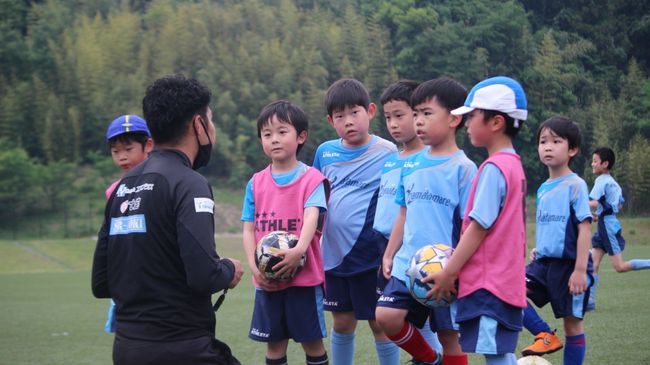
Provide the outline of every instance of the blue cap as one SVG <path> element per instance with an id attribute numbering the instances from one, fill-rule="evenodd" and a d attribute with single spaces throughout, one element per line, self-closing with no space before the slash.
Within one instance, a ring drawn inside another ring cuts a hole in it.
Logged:
<path id="1" fill-rule="evenodd" d="M 527 119 L 527 100 L 522 86 L 515 80 L 511 78 L 503 76 L 497 76 L 482 81 L 477 84 L 471 89 L 463 106 L 459 108 L 452 110 L 450 114 L 459 115 L 465 114 L 477 109 L 492 110 L 502 112 L 515 119 L 515 127 L 519 127 L 519 121 L 523 121 Z"/>
<path id="2" fill-rule="evenodd" d="M 126 133 L 138 132 L 143 133 L 150 137 L 152 136 L 148 128 L 145 120 L 140 117 L 136 115 L 123 115 L 113 120 L 110 124 L 107 130 L 106 137 L 107 141 L 116 136 Z"/>

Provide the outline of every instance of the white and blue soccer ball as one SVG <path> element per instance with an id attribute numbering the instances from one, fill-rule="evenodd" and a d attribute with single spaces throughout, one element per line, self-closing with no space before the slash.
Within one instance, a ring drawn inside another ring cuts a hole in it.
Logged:
<path id="1" fill-rule="evenodd" d="M 427 292 L 433 287 L 431 283 L 425 283 L 421 281 L 429 274 L 438 272 L 442 270 L 448 262 L 453 251 L 451 247 L 445 244 L 435 244 L 422 247 L 413 255 L 409 263 L 409 266 L 406 272 L 406 284 L 411 294 L 415 300 L 424 305 L 431 308 L 446 306 L 450 305 L 455 298 L 449 301 L 442 297 L 439 302 L 432 298 L 426 298 Z"/>
<path id="2" fill-rule="evenodd" d="M 278 276 L 274 270 L 272 270 L 273 266 L 280 262 L 283 258 L 276 254 L 282 249 L 289 249 L 295 247 L 298 242 L 298 237 L 294 234 L 283 231 L 274 231 L 267 234 L 260 239 L 257 244 L 255 258 L 257 266 L 261 273 L 268 278 L 281 281 L 288 281 L 293 277 L 288 274 Z M 299 268 L 304 266 L 306 259 L 305 255 L 303 253 Z"/>

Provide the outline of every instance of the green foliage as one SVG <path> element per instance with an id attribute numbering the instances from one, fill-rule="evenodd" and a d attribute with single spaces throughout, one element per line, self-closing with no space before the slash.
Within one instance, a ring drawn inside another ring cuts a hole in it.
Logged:
<path id="1" fill-rule="evenodd" d="M 387 85 L 403 77 L 422 81 L 442 75 L 455 77 L 469 87 L 487 77 L 503 73 L 521 81 L 529 98 L 529 119 L 514 142 L 525 163 L 531 193 L 547 176 L 537 157 L 535 133 L 541 121 L 559 113 L 574 118 L 583 129 L 582 152 L 571 166 L 577 171 L 587 171 L 591 150 L 597 145 L 608 145 L 622 153 L 630 150 L 634 135 L 642 140 L 650 137 L 650 53 L 646 44 L 650 30 L 650 3 L 627 0 L 609 0 L 598 6 L 554 0 L 534 1 L 461 0 L 457 1 L 378 0 L 336 1 L 272 0 L 213 1 L 203 0 L 171 0 L 14 1 L 0 0 L 0 132 L 2 153 L 16 154 L 15 147 L 26 152 L 31 167 L 66 161 L 80 167 L 97 163 L 93 156 L 104 155 L 104 133 L 107 125 L 115 116 L 127 113 L 141 114 L 141 99 L 146 85 L 165 74 L 180 73 L 199 78 L 213 90 L 213 110 L 218 132 L 214 157 L 204 173 L 226 185 L 241 189 L 252 173 L 269 163 L 259 146 L 254 122 L 261 108 L 275 99 L 289 99 L 304 108 L 310 118 L 309 137 L 300 159 L 310 164 L 317 145 L 337 136 L 324 118 L 323 100 L 327 86 L 340 77 L 356 77 L 365 83 L 375 101 Z M 90 174 L 82 179 L 85 191 L 98 191 L 107 179 L 92 168 L 79 168 Z M 472 148 L 462 135 L 458 137 L 472 160 L 481 161 L 485 152 Z M 384 124 L 378 117 L 371 125 L 371 132 L 388 137 Z M 648 212 L 648 204 L 634 203 L 636 192 L 627 199 L 640 212 Z M 621 175 L 635 175 L 621 164 Z M 20 206 L 28 206 L 28 201 L 14 203 Z M 44 190 L 38 186 L 31 194 Z"/>

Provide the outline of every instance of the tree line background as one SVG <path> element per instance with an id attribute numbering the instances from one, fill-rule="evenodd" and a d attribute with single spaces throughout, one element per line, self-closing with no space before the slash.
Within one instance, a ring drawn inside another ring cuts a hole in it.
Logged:
<path id="1" fill-rule="evenodd" d="M 146 86 L 163 75 L 174 73 L 195 77 L 211 87 L 217 136 L 212 161 L 203 171 L 216 186 L 242 189 L 253 172 L 268 164 L 257 141 L 255 119 L 263 105 L 280 98 L 289 99 L 304 108 L 310 118 L 310 138 L 300 158 L 310 164 L 317 144 L 337 136 L 326 121 L 323 100 L 328 85 L 342 77 L 354 77 L 365 83 L 375 101 L 386 86 L 402 78 L 424 81 L 439 76 L 452 76 L 469 87 L 488 76 L 507 75 L 520 80 L 528 96 L 529 118 L 515 143 L 523 158 L 532 194 L 546 177 L 546 169 L 537 159 L 535 136 L 538 125 L 552 115 L 566 115 L 579 122 L 583 133 L 582 151 L 571 166 L 589 182 L 593 181 L 589 164 L 595 146 L 610 145 L 619 157 L 613 174 L 623 186 L 629 212 L 650 213 L 650 77 L 650 2 L 631 0 L 518 0 L 437 0 L 427 1 L 405 0 L 121 0 L 0 0 L 0 227 L 47 211 L 67 214 L 69 202 L 80 196 L 101 197 L 103 189 L 118 176 L 110 158 L 104 135 L 109 121 L 125 113 L 141 114 L 141 102 Z M 477 163 L 485 158 L 484 152 L 471 147 L 461 132 L 458 141 Z M 388 137 L 384 122 L 380 116 L 372 121 L 372 132 Z"/>

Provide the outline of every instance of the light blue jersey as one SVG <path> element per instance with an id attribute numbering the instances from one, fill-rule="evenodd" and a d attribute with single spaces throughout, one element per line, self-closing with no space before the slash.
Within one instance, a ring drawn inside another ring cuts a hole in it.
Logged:
<path id="1" fill-rule="evenodd" d="M 255 218 L 255 204 L 251 177 L 246 187 L 243 206 L 242 210 L 241 221 L 248 222 L 254 222 Z M 275 182 L 279 185 L 286 185 L 298 179 L 303 173 L 307 171 L 308 166 L 302 162 L 298 162 L 298 165 L 290 172 L 278 174 L 273 173 L 272 176 Z M 305 208 L 313 206 L 321 208 L 320 209 L 322 213 L 326 210 L 327 206 L 326 196 L 323 183 L 321 182 L 315 190 L 311 194 L 304 205 Z"/>
<path id="2" fill-rule="evenodd" d="M 395 197 L 400 178 L 401 169 L 405 161 L 414 155 L 402 157 L 397 152 L 388 158 L 385 162 L 382 172 L 375 215 L 373 228 L 380 233 L 387 239 L 389 238 L 396 218 L 401 207 L 395 202 Z"/>
<path id="3" fill-rule="evenodd" d="M 585 181 L 576 174 L 572 173 L 555 179 L 549 179 L 540 186 L 537 192 L 536 207 L 536 254 L 538 259 L 546 257 L 570 259 L 575 260 L 576 256 L 578 233 L 578 224 L 586 220 L 591 220 L 591 213 L 588 203 L 588 190 Z"/>
<path id="4" fill-rule="evenodd" d="M 394 257 L 393 262 L 392 276 L 406 282 L 405 273 L 412 255 L 420 248 L 428 244 L 443 243 L 455 247 L 459 239 L 461 226 L 471 186 L 471 182 L 477 170 L 476 165 L 461 150 L 449 156 L 431 156 L 426 150 L 410 157 L 403 165 L 400 182 L 397 189 L 396 198 L 396 203 L 406 207 L 406 218 L 403 241 L 402 245 Z"/>
<path id="5" fill-rule="evenodd" d="M 598 204 L 596 212 L 599 218 L 603 220 L 607 231 L 614 234 L 621 230 L 621 225 L 616 216 L 619 210 L 619 206 L 623 204 L 625 200 L 622 194 L 622 190 L 620 186 L 610 174 L 601 174 L 596 179 L 593 187 L 589 195 L 589 199 L 598 201 Z"/>
<path id="6" fill-rule="evenodd" d="M 322 239 L 322 250 L 325 269 L 328 273 L 338 276 L 350 276 L 377 268 L 380 264 L 381 256 L 374 238 L 373 223 L 381 174 L 385 160 L 398 150 L 394 144 L 377 136 L 373 136 L 367 145 L 355 148 L 345 147 L 340 139 L 324 142 L 317 148 L 313 166 L 321 171 L 330 180 L 331 190 L 328 207 L 328 216 L 324 227 Z"/>

